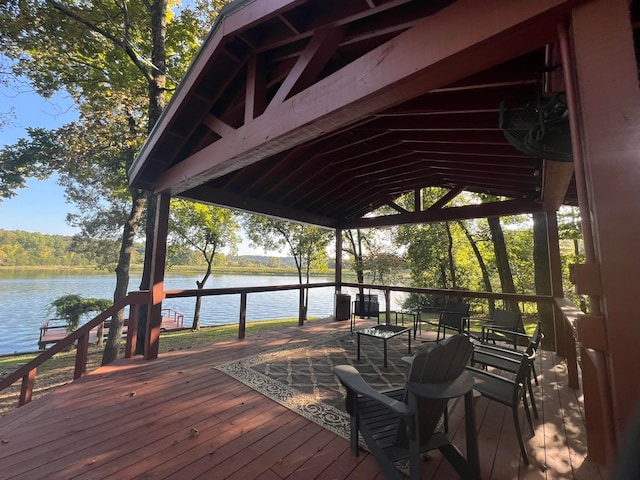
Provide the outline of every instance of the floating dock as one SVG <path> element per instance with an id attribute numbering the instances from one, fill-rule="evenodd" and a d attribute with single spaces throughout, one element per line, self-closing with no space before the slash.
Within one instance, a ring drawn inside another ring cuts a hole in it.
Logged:
<path id="1" fill-rule="evenodd" d="M 67 323 L 65 319 L 54 318 L 45 320 L 40 328 L 40 337 L 38 342 L 38 346 L 41 350 L 45 349 L 47 345 L 53 344 L 67 336 Z M 162 317 L 161 331 L 165 331 L 180 330 L 184 329 L 184 315 L 174 310 L 167 308 L 162 311 L 163 319 Z M 98 332 L 99 328 L 96 327 L 90 331 L 89 343 L 96 344 L 98 339 Z M 109 333 L 109 321 L 103 322 L 103 337 L 105 341 Z M 128 328 L 128 319 L 125 319 L 125 324 L 123 328 L 123 336 L 126 335 Z"/>

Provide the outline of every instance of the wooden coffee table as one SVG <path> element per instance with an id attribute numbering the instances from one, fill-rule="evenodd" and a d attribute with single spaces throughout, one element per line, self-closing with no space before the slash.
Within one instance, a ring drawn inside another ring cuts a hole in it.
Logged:
<path id="1" fill-rule="evenodd" d="M 360 360 L 360 353 L 361 343 L 360 339 L 362 335 L 373 338 L 381 339 L 383 342 L 384 362 L 382 366 L 387 367 L 387 341 L 404 333 L 408 333 L 408 353 L 411 354 L 411 332 L 412 328 L 407 328 L 407 327 L 388 324 L 383 324 L 368 328 L 357 330 L 357 359 Z"/>

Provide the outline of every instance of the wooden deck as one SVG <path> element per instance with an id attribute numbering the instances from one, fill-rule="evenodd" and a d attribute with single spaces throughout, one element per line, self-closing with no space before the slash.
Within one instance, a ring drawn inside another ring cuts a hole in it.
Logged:
<path id="1" fill-rule="evenodd" d="M 374 460 L 366 452 L 357 458 L 352 455 L 346 440 L 305 419 L 213 368 L 216 364 L 243 357 L 328 331 L 349 328 L 349 322 L 324 322 L 247 337 L 244 341 L 230 340 L 195 349 L 162 354 L 156 361 L 120 360 L 0 418 L 0 479 L 7 479 L 211 479 L 266 480 L 289 479 L 383 479 Z M 566 387 L 565 365 L 546 353 L 538 366 L 543 379 L 536 392 L 541 413 L 535 437 L 528 442 L 532 466 L 521 464 L 510 410 L 481 398 L 476 407 L 483 479 L 605 479 L 607 473 L 585 457 L 586 444 L 581 394 Z M 439 454 L 431 454 L 425 462 L 422 479 L 458 478 Z M 460 431 L 460 411 L 451 414 L 451 427 Z"/>

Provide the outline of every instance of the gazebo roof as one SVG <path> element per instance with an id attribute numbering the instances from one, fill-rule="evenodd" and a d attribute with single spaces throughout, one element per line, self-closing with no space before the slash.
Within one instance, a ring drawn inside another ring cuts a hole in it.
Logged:
<path id="1" fill-rule="evenodd" d="M 544 67 L 553 61 L 557 22 L 566 14 L 571 2 L 542 0 L 518 6 L 493 1 L 381 0 L 245 0 L 232 2 L 221 13 L 208 38 L 130 171 L 131 186 L 200 201 L 331 227 L 347 228 L 526 212 L 577 204 L 572 163 L 548 162 L 525 155 L 510 144 L 499 127 L 500 104 L 519 105 L 536 97 Z M 433 210 L 408 212 L 393 203 L 400 195 L 433 186 L 451 190 Z M 511 200 L 465 210 L 441 207 L 463 189 Z M 386 204 L 398 213 L 377 221 L 364 216 Z"/>

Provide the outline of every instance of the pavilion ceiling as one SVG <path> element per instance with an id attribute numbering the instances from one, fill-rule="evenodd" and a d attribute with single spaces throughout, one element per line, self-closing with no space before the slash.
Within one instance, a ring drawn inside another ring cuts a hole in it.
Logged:
<path id="1" fill-rule="evenodd" d="M 535 99 L 544 66 L 549 63 L 548 44 L 554 40 L 553 29 L 540 28 L 530 41 L 509 58 L 463 76 L 447 65 L 441 68 L 457 79 L 423 90 L 397 82 L 397 101 L 388 101 L 389 92 L 368 97 L 354 101 L 337 112 L 322 112 L 324 97 L 310 93 L 327 83 L 335 93 L 351 89 L 347 72 L 354 72 L 354 66 L 396 44 L 397 37 L 461 2 L 404 0 L 321 0 L 233 2 L 223 14 L 131 171 L 132 186 L 197 200 L 327 226 L 367 226 L 362 217 L 384 205 L 392 206 L 399 216 L 410 213 L 408 222 L 441 218 L 442 214 L 407 212 L 393 203 L 401 195 L 427 187 L 442 187 L 454 193 L 462 190 L 511 199 L 487 211 L 495 215 L 540 209 L 547 193 L 554 203 L 578 204 L 571 165 L 528 157 L 509 144 L 499 127 L 500 102 L 513 106 Z M 295 123 L 300 113 L 309 105 L 318 110 L 314 121 L 302 126 Z M 282 126 L 288 133 L 277 138 L 270 133 Z M 455 214 L 464 217 L 479 214 L 473 209 Z M 404 52 L 404 56 L 420 56 L 417 52 Z"/>

